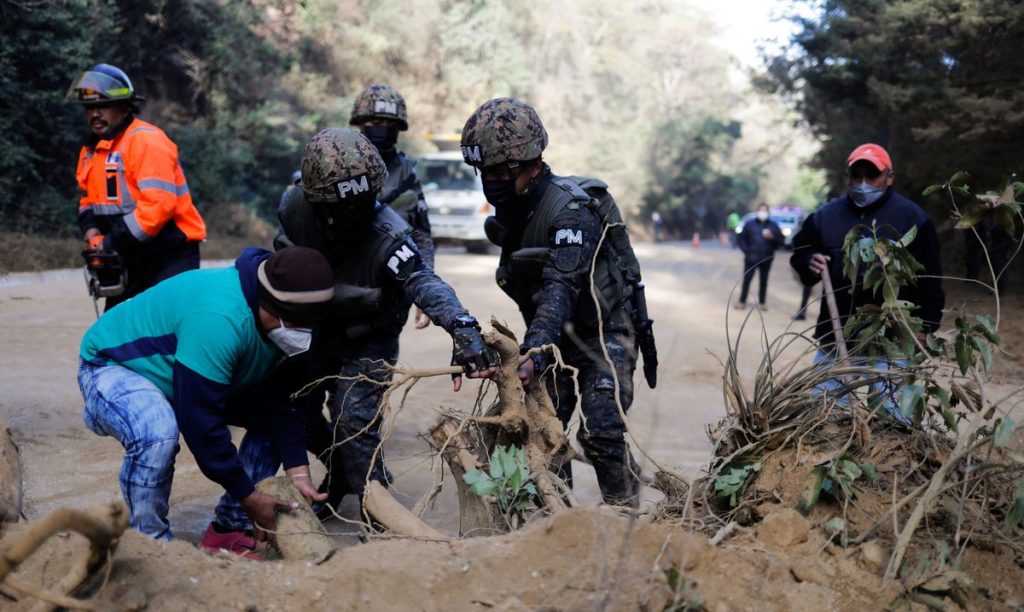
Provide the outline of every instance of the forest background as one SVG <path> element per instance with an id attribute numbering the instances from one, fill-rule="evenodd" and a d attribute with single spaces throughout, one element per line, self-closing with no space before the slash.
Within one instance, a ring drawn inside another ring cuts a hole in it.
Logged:
<path id="1" fill-rule="evenodd" d="M 354 96 L 368 84 L 386 81 L 406 97 L 411 126 L 399 145 L 412 156 L 434 150 L 426 134 L 455 132 L 478 105 L 495 95 L 522 98 L 538 108 L 552 139 L 545 155 L 557 173 L 597 176 L 606 180 L 638 230 L 657 209 L 672 236 L 717 232 L 731 211 L 746 212 L 760 201 L 814 208 L 831 188 L 842 192 L 845 155 L 856 145 L 870 140 L 887 146 L 895 161 L 898 189 L 925 205 L 944 234 L 951 232 L 949 200 L 918 197 L 924 187 L 966 169 L 976 191 L 995 190 L 1023 166 L 1024 149 L 1024 2 L 1016 0 L 877 0 L 795 1 L 780 16 L 797 15 L 794 38 L 768 50 L 760 69 L 743 68 L 715 35 L 716 25 L 696 2 L 589 0 L 529 3 L 506 0 L 308 0 L 304 2 L 203 0 L 0 0 L 0 206 L 5 244 L 18 246 L 48 241 L 44 250 L 1 269 L 77 264 L 75 160 L 86 130 L 80 110 L 62 99 L 76 74 L 99 61 L 122 67 L 145 98 L 141 117 L 163 127 L 177 144 L 193 197 L 216 234 L 248 240 L 255 227 L 267 227 L 307 139 L 325 126 L 346 125 Z"/>

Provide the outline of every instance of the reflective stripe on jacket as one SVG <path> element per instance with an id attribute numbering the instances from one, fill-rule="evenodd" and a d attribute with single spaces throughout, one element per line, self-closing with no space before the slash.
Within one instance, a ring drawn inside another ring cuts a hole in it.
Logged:
<path id="1" fill-rule="evenodd" d="M 112 140 L 100 140 L 94 148 L 82 147 L 77 168 L 77 180 L 82 193 L 78 214 L 89 213 L 98 216 L 120 216 L 135 240 L 145 242 L 157 236 L 168 222 L 173 222 L 189 241 L 198 241 L 207 237 L 205 223 L 194 205 L 180 164 L 176 145 L 156 126 L 136 118 Z"/>

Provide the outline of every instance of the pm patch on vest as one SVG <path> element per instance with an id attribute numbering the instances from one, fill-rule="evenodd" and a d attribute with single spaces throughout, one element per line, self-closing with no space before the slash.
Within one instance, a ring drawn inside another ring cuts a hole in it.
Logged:
<path id="1" fill-rule="evenodd" d="M 416 268 L 420 257 L 418 252 L 415 247 L 407 243 L 403 243 L 389 256 L 386 266 L 395 276 L 398 280 L 403 281 L 407 280 Z"/>

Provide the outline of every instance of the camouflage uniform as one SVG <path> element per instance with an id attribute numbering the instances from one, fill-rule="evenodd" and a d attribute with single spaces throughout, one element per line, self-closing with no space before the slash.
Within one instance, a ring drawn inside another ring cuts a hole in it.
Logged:
<path id="1" fill-rule="evenodd" d="M 309 449 L 327 464 L 330 474 L 328 489 L 334 502 L 346 493 L 361 494 L 368 474 L 370 478 L 386 484 L 391 480 L 381 458 L 374 455 L 379 444 L 379 405 L 385 387 L 365 381 L 341 380 L 328 383 L 330 424 L 321 417 L 323 390 L 317 390 L 291 402 L 289 396 L 307 383 L 332 374 L 350 379 L 360 377 L 386 384 L 392 376 L 385 367 L 397 363 L 399 334 L 407 318 L 408 303 L 415 303 L 438 325 L 450 333 L 473 320 L 459 302 L 453 290 L 426 265 L 412 240 L 413 229 L 394 210 L 378 204 L 369 227 L 353 235 L 338 249 L 317 200 L 327 196 L 309 185 L 291 187 L 286 193 L 279 208 L 280 232 L 274 243 L 277 249 L 293 244 L 319 249 L 330 261 L 337 281 L 330 312 L 314 331 L 314 341 L 308 352 L 286 362 L 264 382 L 259 398 L 306 420 L 310 434 Z M 280 463 L 277 450 L 270 446 L 269 437 L 245 436 L 238 453 L 254 482 L 275 474 Z M 315 139 L 310 144 L 318 154 L 304 156 L 302 177 L 331 175 L 327 164 L 346 166 L 351 152 Z M 247 516 L 227 495 L 217 507 L 217 523 L 234 530 L 247 527 Z M 370 189 L 384 181 L 383 163 L 379 168 L 368 168 Z M 381 157 L 363 137 L 355 145 L 368 147 L 377 161 Z"/>
<path id="2" fill-rule="evenodd" d="M 427 206 L 420 182 L 415 172 L 415 162 L 392 146 L 384 149 L 378 149 L 387 167 L 388 177 L 377 199 L 401 214 L 415 231 L 413 238 L 426 264 L 433 269 L 435 248 L 431 235 Z M 358 126 L 371 119 L 387 119 L 397 123 L 399 131 L 408 130 L 407 111 L 404 99 L 395 89 L 383 84 L 375 84 L 367 87 L 356 97 L 350 117 L 350 125 Z"/>
<path id="3" fill-rule="evenodd" d="M 545 164 L 541 173 L 517 203 L 515 218 L 503 224 L 504 235 L 495 242 L 502 248 L 496 278 L 500 287 L 518 304 L 528 328 L 520 351 L 548 344 L 558 345 L 567 364 L 579 369 L 580 404 L 585 421 L 576 437 L 596 470 L 603 497 L 607 503 L 628 504 L 636 497 L 638 468 L 631 455 L 615 396 L 616 377 L 623 411 L 631 407 L 637 352 L 630 299 L 631 285 L 608 271 L 615 261 L 607 239 L 594 260 L 605 221 L 598 212 L 597 201 L 579 186 L 579 179 L 556 178 Z M 533 108 L 515 100 L 497 99 L 484 104 L 467 122 L 462 134 L 463 154 L 468 164 L 486 167 L 510 161 L 526 161 L 539 158 L 548 138 Z M 561 420 L 567 426 L 577 400 L 571 375 L 564 369 L 544 380 Z M 615 370 L 604 359 L 598 320 L 603 324 L 604 343 Z M 592 268 L 597 300 L 590 293 Z M 537 359 L 537 375 L 546 364 L 544 359 Z M 571 483 L 571 472 L 566 464 L 563 475 Z M 504 207 L 496 208 L 500 222 Z M 571 324 L 572 335 L 565 331 Z"/>

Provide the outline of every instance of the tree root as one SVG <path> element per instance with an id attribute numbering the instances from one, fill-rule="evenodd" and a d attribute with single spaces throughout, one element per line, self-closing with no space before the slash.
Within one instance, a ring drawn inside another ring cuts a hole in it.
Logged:
<path id="1" fill-rule="evenodd" d="M 279 513 L 276 518 L 275 535 L 278 549 L 284 558 L 290 560 L 303 560 L 318 564 L 322 563 L 332 556 L 336 549 L 333 542 L 324 529 L 321 523 L 298 490 L 294 486 L 289 476 L 279 476 L 264 479 L 256 487 L 258 491 L 298 503 L 298 507 L 290 512 Z"/>
<path id="2" fill-rule="evenodd" d="M 399 535 L 429 540 L 448 541 L 448 537 L 429 526 L 395 499 L 385 487 L 378 482 L 372 481 L 366 485 L 363 495 L 363 505 L 366 512 L 374 519 L 394 533 Z"/>
<path id="3" fill-rule="evenodd" d="M 123 502 L 117 501 L 108 505 L 81 511 L 62 508 L 34 523 L 18 538 L 11 541 L 0 541 L 0 582 L 43 601 L 45 610 L 55 606 L 84 609 L 91 609 L 90 602 L 65 597 L 76 589 L 107 560 L 116 547 L 117 540 L 128 527 L 128 512 Z M 59 581 L 57 587 L 63 594 L 50 593 L 27 584 L 10 574 L 51 537 L 60 531 L 75 531 L 86 537 L 90 543 L 89 553 L 74 566 L 74 570 Z"/>
<path id="4" fill-rule="evenodd" d="M 23 494 L 22 467 L 19 450 L 6 423 L 0 422 L 0 522 L 16 522 L 21 518 Z"/>
<path id="5" fill-rule="evenodd" d="M 466 472 L 481 468 L 489 459 L 496 445 L 524 447 L 529 469 L 544 507 L 548 512 L 556 513 L 567 508 L 564 483 L 551 472 L 553 463 L 562 461 L 567 444 L 561 422 L 543 385 L 537 383 L 525 391 L 516 372 L 522 361 L 514 334 L 499 321 L 492 319 L 491 329 L 484 333 L 485 341 L 498 352 L 502 364 L 495 379 L 498 399 L 485 415 L 447 415 L 431 429 L 430 440 L 448 466 L 455 479 L 460 501 L 460 534 L 464 536 L 487 535 L 505 532 L 512 528 L 510 521 L 492 501 L 473 494 L 462 478 Z M 556 347 L 544 347 L 554 351 L 556 363 L 562 364 Z"/>

